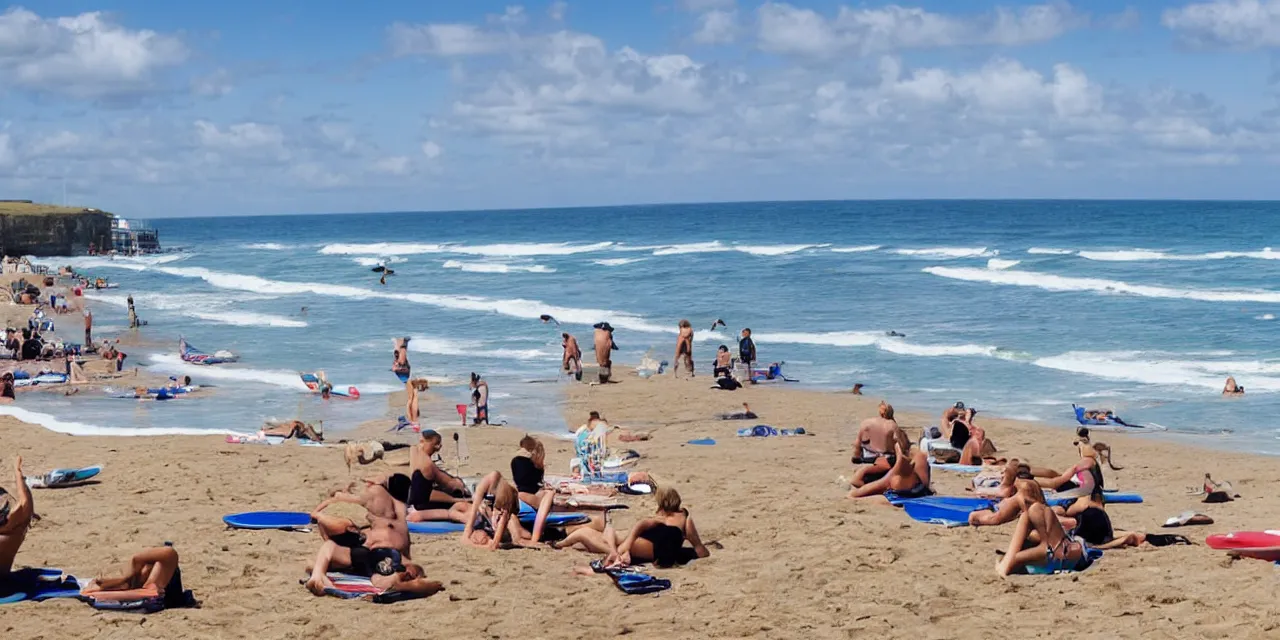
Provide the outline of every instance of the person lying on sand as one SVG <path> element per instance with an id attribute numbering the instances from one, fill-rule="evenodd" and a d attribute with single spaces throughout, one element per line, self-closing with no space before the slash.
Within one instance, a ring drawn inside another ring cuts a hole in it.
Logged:
<path id="1" fill-rule="evenodd" d="M 749 407 L 748 403 L 744 402 L 742 405 L 743 411 L 739 412 L 720 414 L 718 417 L 722 420 L 751 420 L 758 419 L 758 415 L 753 412 Z"/>
<path id="2" fill-rule="evenodd" d="M 601 415 L 598 411 L 591 411 L 587 422 L 575 429 L 575 438 L 580 441 L 589 434 L 598 440 L 598 445 L 608 450 L 607 441 L 609 434 L 616 434 L 619 441 L 626 442 L 647 441 L 651 439 L 652 434 L 644 431 L 637 431 L 621 427 L 611 426 Z"/>
<path id="3" fill-rule="evenodd" d="M 361 505 L 370 516 L 394 520 L 398 513 L 405 512 L 404 500 L 409 490 L 410 478 L 402 474 L 392 474 L 386 477 L 365 479 L 363 491 L 358 494 L 354 493 L 354 484 L 345 490 L 335 490 L 311 512 L 310 517 L 323 541 L 333 541 L 340 546 L 351 548 L 363 546 L 367 538 L 364 531 L 368 527 L 360 527 L 351 519 L 324 513 L 325 509 L 334 504 L 341 503 Z"/>
<path id="4" fill-rule="evenodd" d="M 280 436 L 286 438 L 306 439 L 315 442 L 323 442 L 323 421 L 317 421 L 316 426 L 297 420 L 282 421 L 272 420 L 267 420 L 258 434 L 262 436 Z"/>
<path id="5" fill-rule="evenodd" d="M 1031 475 L 1030 469 L 1026 464 L 1010 461 L 1010 467 L 1014 474 L 1010 487 L 1011 492 L 999 502 L 993 510 L 980 510 L 969 513 L 968 523 L 974 527 L 986 526 L 995 526 L 1011 522 L 1016 519 L 1032 504 L 1045 504 L 1046 500 L 1043 491 Z"/>
<path id="6" fill-rule="evenodd" d="M 572 532 L 563 540 L 551 546 L 558 549 L 580 547 L 588 552 L 606 554 L 605 566 L 624 566 L 652 561 L 658 567 L 669 567 L 687 562 L 695 558 L 708 558 L 711 552 L 703 543 L 689 511 L 682 507 L 682 501 L 677 489 L 663 485 L 656 490 L 657 511 L 655 516 L 641 521 L 618 542 L 619 535 L 611 526 L 599 531 L 584 527 Z M 683 546 L 687 540 L 691 547 Z"/>
<path id="7" fill-rule="evenodd" d="M 1140 546 L 1146 542 L 1155 546 L 1167 546 L 1173 544 L 1192 544 L 1184 535 L 1148 534 L 1140 532 L 1127 532 L 1114 530 L 1110 519 L 1105 510 L 1105 494 L 1100 487 L 1095 487 L 1094 491 L 1088 496 L 1078 499 L 1065 509 L 1055 506 L 1054 511 L 1058 516 L 1064 527 L 1070 530 L 1070 535 L 1081 539 L 1094 548 L 1105 550 Z"/>
<path id="8" fill-rule="evenodd" d="M 465 522 L 466 503 L 456 501 L 450 494 L 466 494 L 467 490 L 464 482 L 440 469 L 434 462 L 433 457 L 442 448 L 442 439 L 439 433 L 433 430 L 423 430 L 420 435 L 420 441 L 410 449 L 411 483 L 407 501 L 408 507 L 408 520 L 412 522 L 451 520 L 457 522 Z"/>
<path id="9" fill-rule="evenodd" d="M 403 507 L 397 506 L 396 518 L 385 518 L 369 513 L 370 526 L 364 533 L 364 542 L 361 546 L 345 547 L 330 539 L 322 544 L 310 569 L 310 577 L 304 585 L 315 595 L 324 595 L 325 589 L 334 587 L 326 574 L 332 570 L 369 578 L 373 585 L 386 591 L 392 590 L 430 595 L 444 589 L 439 582 L 426 580 L 422 566 L 404 562 L 410 559 L 408 530 Z"/>
<path id="10" fill-rule="evenodd" d="M 179 555 L 171 545 L 145 549 L 133 556 L 119 575 L 108 577 L 99 577 L 89 581 L 81 590 L 81 595 L 101 599 L 109 599 L 113 601 L 135 600 L 147 598 L 168 598 L 181 596 L 179 587 L 172 584 L 179 567 Z M 166 593 L 171 589 L 179 590 L 179 593 Z"/>
<path id="11" fill-rule="evenodd" d="M 880 495 L 888 497 L 911 498 L 932 495 L 929 461 L 926 454 L 918 449 L 910 454 L 910 442 L 903 434 L 895 438 L 894 449 L 896 457 L 893 465 L 884 477 L 855 488 L 849 494 L 849 498 L 862 498 Z"/>
<path id="12" fill-rule="evenodd" d="M 34 503 L 32 494 L 26 483 L 22 467 L 22 455 L 17 455 L 14 460 L 15 484 L 14 493 L 9 493 L 0 486 L 0 582 L 10 573 L 17 553 L 24 541 L 34 514 Z"/>
<path id="13" fill-rule="evenodd" d="M 1082 571 L 1092 563 L 1088 545 L 1078 538 L 1069 537 L 1055 513 L 1044 505 L 1036 503 L 1031 505 L 1021 514 L 1005 555 L 995 566 L 998 575 L 1004 576 L 1033 567 L 1047 573 L 1055 573 L 1061 571 Z"/>
<path id="14" fill-rule="evenodd" d="M 1238 385 L 1233 377 L 1227 377 L 1222 394 L 1223 396 L 1243 395 L 1245 391 L 1244 387 Z"/>
<path id="15" fill-rule="evenodd" d="M 893 406 L 883 401 L 878 404 L 878 416 L 863 421 L 853 445 L 852 463 L 865 465 L 855 471 L 851 480 L 852 486 L 859 487 L 866 483 L 883 477 L 894 465 L 897 457 L 892 453 L 900 429 L 895 419 Z"/>
<path id="16" fill-rule="evenodd" d="M 1111 461 L 1111 449 L 1104 443 L 1091 444 L 1087 435 L 1077 439 L 1073 444 L 1077 447 L 1081 459 L 1077 464 L 1058 476 L 1046 478 L 1037 478 L 1037 482 L 1044 488 L 1062 492 L 1070 492 L 1080 496 L 1089 495 L 1095 487 L 1105 487 L 1101 467 L 1100 458 L 1104 458 L 1112 470 L 1122 469 Z"/>

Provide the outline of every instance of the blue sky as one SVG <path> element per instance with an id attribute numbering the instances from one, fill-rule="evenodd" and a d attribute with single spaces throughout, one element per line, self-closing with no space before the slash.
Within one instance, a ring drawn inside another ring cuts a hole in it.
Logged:
<path id="1" fill-rule="evenodd" d="M 37 1 L 0 9 L 0 197 L 61 201 L 64 180 L 70 201 L 140 216 L 506 208 L 729 200 L 979 197 L 1277 198 L 1280 154 L 1280 0 L 1165 2 L 752 2 L 741 0 L 610 0 L 524 3 L 391 1 L 361 4 L 327 1 L 176 3 Z"/>

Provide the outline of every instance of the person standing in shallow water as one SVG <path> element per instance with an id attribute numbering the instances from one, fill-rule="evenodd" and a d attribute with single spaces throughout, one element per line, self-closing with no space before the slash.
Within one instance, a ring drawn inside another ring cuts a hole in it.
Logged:
<path id="1" fill-rule="evenodd" d="M 571 334 L 564 332 L 562 336 L 563 341 L 562 370 L 573 375 L 577 381 L 581 381 L 582 376 L 581 359 L 581 351 L 578 342 Z"/>
<path id="2" fill-rule="evenodd" d="M 611 375 L 611 352 L 618 348 L 613 339 L 613 327 L 607 322 L 602 322 L 595 325 L 594 340 L 595 355 L 598 367 L 598 379 L 601 384 L 609 383 Z"/>
<path id="3" fill-rule="evenodd" d="M 690 322 L 686 319 L 682 319 L 679 323 L 679 331 L 675 355 L 673 362 L 672 373 L 673 377 L 676 375 L 682 362 L 685 364 L 687 370 L 691 377 L 695 377 L 695 368 L 692 354 L 693 340 L 693 331 Z"/>

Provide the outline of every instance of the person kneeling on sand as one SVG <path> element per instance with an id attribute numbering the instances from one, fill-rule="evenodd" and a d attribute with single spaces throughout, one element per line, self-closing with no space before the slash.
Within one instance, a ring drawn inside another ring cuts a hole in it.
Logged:
<path id="1" fill-rule="evenodd" d="M 658 567 L 669 567 L 689 562 L 693 559 L 710 557 L 710 551 L 702 541 L 689 510 L 682 507 L 681 497 L 675 488 L 664 486 L 655 491 L 657 511 L 654 517 L 642 520 L 618 542 L 619 534 L 610 526 L 601 531 L 587 528 L 578 529 L 553 546 L 558 549 L 579 547 L 591 553 L 605 554 L 605 566 L 624 566 L 652 561 Z M 686 540 L 691 546 L 683 546 Z"/>
<path id="2" fill-rule="evenodd" d="M 893 465 L 885 476 L 877 480 L 853 489 L 849 494 L 849 498 L 862 498 L 880 495 L 890 498 L 915 498 L 933 494 L 930 484 L 930 469 L 927 455 L 921 450 L 910 452 L 910 441 L 903 434 L 895 438 L 894 450 L 896 457 Z"/>
<path id="3" fill-rule="evenodd" d="M 315 442 L 323 442 L 323 421 L 318 421 L 314 426 L 299 420 L 280 421 L 274 420 L 265 421 L 263 427 L 259 432 L 261 436 L 278 436 L 288 438 L 306 439 Z"/>
<path id="4" fill-rule="evenodd" d="M 435 521 L 465 522 L 466 503 L 457 501 L 454 495 L 467 495 L 467 485 L 460 479 L 450 475 L 436 465 L 433 458 L 442 447 L 442 439 L 439 433 L 433 430 L 423 430 L 419 442 L 410 448 L 411 485 L 408 495 L 408 520 L 412 522 Z"/>

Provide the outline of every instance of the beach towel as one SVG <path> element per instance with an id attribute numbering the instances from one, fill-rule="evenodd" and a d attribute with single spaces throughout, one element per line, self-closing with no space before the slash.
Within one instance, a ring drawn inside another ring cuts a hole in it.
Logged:
<path id="1" fill-rule="evenodd" d="M 326 595 L 342 599 L 361 599 L 379 604 L 387 604 L 426 597 L 421 594 L 393 591 L 385 591 L 373 585 L 369 578 L 341 573 L 331 572 L 326 575 L 335 586 L 323 590 Z"/>
<path id="2" fill-rule="evenodd" d="M 45 568 L 22 568 L 11 571 L 0 583 L 0 605 L 26 601 L 34 601 L 39 602 L 54 598 L 79 597 L 81 586 L 76 577 L 65 574 L 61 569 Z"/>
<path id="3" fill-rule="evenodd" d="M 757 425 L 753 427 L 738 429 L 736 434 L 740 437 L 764 437 L 779 436 L 779 431 L 775 428 L 768 425 Z"/>
<path id="4" fill-rule="evenodd" d="M 591 562 L 591 569 L 597 573 L 602 573 L 610 577 L 618 589 L 629 595 L 636 595 L 653 593 L 669 589 L 672 585 L 670 580 L 658 578 L 641 572 L 633 567 L 613 568 L 605 568 L 601 559 Z"/>

